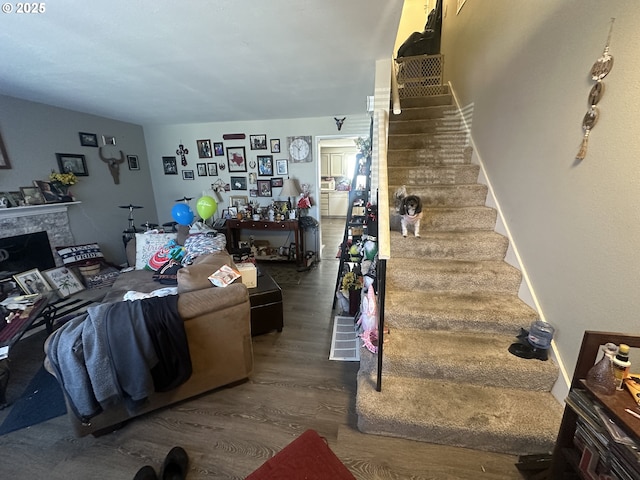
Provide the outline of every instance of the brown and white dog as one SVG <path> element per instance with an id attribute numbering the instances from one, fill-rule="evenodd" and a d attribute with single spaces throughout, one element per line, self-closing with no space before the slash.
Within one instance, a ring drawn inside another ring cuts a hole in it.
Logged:
<path id="1" fill-rule="evenodd" d="M 406 237 L 408 232 L 408 225 L 413 225 L 414 233 L 415 237 L 420 237 L 420 224 L 422 216 L 422 204 L 420 198 L 416 195 L 409 195 L 402 198 L 401 200 L 399 212 L 401 216 L 401 225 L 403 237 Z"/>

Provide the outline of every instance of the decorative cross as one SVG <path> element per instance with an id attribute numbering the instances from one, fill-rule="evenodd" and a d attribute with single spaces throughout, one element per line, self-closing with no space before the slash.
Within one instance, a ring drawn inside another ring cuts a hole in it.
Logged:
<path id="1" fill-rule="evenodd" d="M 185 149 L 183 144 L 179 144 L 179 148 L 176 150 L 176 154 L 180 155 L 181 159 L 181 162 L 183 166 L 187 166 L 187 161 L 186 156 L 189 152 L 187 148 L 186 147 Z"/>

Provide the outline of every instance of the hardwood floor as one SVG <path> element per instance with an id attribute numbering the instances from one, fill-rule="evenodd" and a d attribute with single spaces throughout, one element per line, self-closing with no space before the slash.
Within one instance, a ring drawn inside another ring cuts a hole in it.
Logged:
<path id="1" fill-rule="evenodd" d="M 185 448 L 190 457 L 189 479 L 242 479 L 310 427 L 327 439 L 330 447 L 358 479 L 521 479 L 514 464 L 517 457 L 361 434 L 356 429 L 355 390 L 358 363 L 328 361 L 333 316 L 332 301 L 338 265 L 335 255 L 342 236 L 343 223 L 328 219 L 322 221 L 322 242 L 325 246 L 320 262 L 307 272 L 297 272 L 292 264 L 259 264 L 282 278 L 285 318 L 283 332 L 254 337 L 254 373 L 247 382 L 207 394 L 131 421 L 119 431 L 100 437 L 75 438 L 70 432 L 65 416 L 0 437 L 0 478 L 12 479 L 33 478 L 62 479 L 130 479 L 145 463 L 159 468 L 167 452 L 176 444 Z M 11 401 L 17 398 L 41 364 L 43 332 L 21 341 L 13 352 L 12 376 L 8 394 Z M 0 411 L 0 422 L 7 415 Z"/>

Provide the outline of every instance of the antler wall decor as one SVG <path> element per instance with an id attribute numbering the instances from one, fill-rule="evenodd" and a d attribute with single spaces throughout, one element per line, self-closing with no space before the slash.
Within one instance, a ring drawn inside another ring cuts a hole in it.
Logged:
<path id="1" fill-rule="evenodd" d="M 120 158 L 108 158 L 103 155 L 103 147 L 99 147 L 99 156 L 101 160 L 107 164 L 110 172 L 113 178 L 115 184 L 119 184 L 119 170 L 120 164 L 124 163 L 125 159 L 124 153 L 120 149 Z"/>
<path id="2" fill-rule="evenodd" d="M 338 131 L 340 131 L 346 118 L 347 117 L 344 117 L 341 119 L 334 117 Z"/>
<path id="3" fill-rule="evenodd" d="M 583 160 L 586 156 L 589 136 L 599 117 L 599 111 L 597 105 L 604 93 L 604 85 L 602 81 L 608 74 L 611 70 L 613 66 L 613 57 L 609 52 L 610 42 L 615 18 L 611 18 L 611 24 L 605 47 L 602 55 L 596 61 L 593 65 L 590 72 L 592 80 L 596 82 L 591 89 L 588 98 L 590 107 L 583 119 L 582 126 L 584 134 L 578 154 L 576 156 L 576 160 Z"/>

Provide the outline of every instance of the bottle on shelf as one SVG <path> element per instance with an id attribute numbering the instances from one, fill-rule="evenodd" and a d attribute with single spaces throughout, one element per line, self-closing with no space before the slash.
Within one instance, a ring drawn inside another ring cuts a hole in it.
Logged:
<path id="1" fill-rule="evenodd" d="M 631 364 L 629 360 L 629 346 L 625 344 L 620 344 L 618 348 L 618 352 L 613 359 L 613 365 L 616 382 L 616 390 L 622 390 L 623 388 L 624 379 L 628 376 L 629 369 Z"/>
<path id="2" fill-rule="evenodd" d="M 618 350 L 616 345 L 612 343 L 606 343 L 603 348 L 604 355 L 602 357 L 587 373 L 586 380 L 587 385 L 593 390 L 605 395 L 613 395 L 616 390 L 616 382 L 613 365 L 613 358 L 617 351 Z"/>

